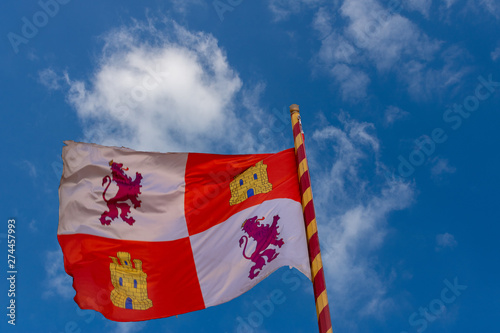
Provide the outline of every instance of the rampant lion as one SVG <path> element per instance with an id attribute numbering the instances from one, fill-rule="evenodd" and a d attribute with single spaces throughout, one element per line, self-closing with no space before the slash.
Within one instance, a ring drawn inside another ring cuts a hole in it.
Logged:
<path id="1" fill-rule="evenodd" d="M 112 160 L 108 163 L 111 166 L 112 178 L 108 175 L 103 178 L 102 182 L 102 186 L 108 183 L 103 193 L 103 198 L 106 203 L 109 210 L 104 212 L 100 218 L 101 225 L 109 225 L 112 221 L 118 217 L 118 209 L 122 210 L 120 216 L 123 221 L 132 226 L 135 221 L 134 217 L 127 217 L 130 212 L 130 206 L 127 200 L 130 200 L 134 207 L 137 208 L 141 206 L 141 201 L 137 199 L 140 193 L 142 175 L 136 171 L 136 176 L 134 180 L 130 177 L 126 175 L 124 171 L 128 171 L 128 168 L 123 168 L 123 164 L 114 162 Z M 111 199 L 107 200 L 105 196 L 108 189 L 113 180 L 119 188 L 117 194 Z"/>
<path id="2" fill-rule="evenodd" d="M 264 220 L 264 217 L 258 220 L 256 216 L 246 220 L 242 225 L 242 230 L 246 232 L 248 236 L 245 235 L 240 238 L 239 243 L 240 248 L 245 240 L 246 241 L 243 250 L 243 256 L 256 264 L 250 269 L 249 278 L 253 279 L 258 276 L 263 267 L 266 263 L 264 256 L 267 257 L 267 264 L 272 261 L 280 254 L 274 249 L 268 249 L 269 245 L 274 245 L 280 248 L 283 246 L 284 242 L 282 238 L 278 239 L 279 232 L 277 223 L 280 218 L 277 214 L 273 218 L 273 223 L 270 225 L 261 225 L 259 221 Z M 248 241 L 248 237 L 250 237 L 254 239 L 257 243 L 255 251 L 249 257 L 245 254 Z"/>

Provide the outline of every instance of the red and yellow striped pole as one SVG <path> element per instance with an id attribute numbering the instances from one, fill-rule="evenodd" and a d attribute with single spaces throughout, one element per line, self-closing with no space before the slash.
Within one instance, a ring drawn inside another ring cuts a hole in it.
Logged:
<path id="1" fill-rule="evenodd" d="M 311 184 L 304 143 L 304 138 L 300 119 L 299 106 L 295 104 L 291 104 L 290 109 L 294 138 L 296 161 L 297 161 L 303 212 L 305 221 L 309 255 L 317 313 L 319 329 L 319 333 L 333 333 L 332 328 L 323 267 L 321 257 L 317 228 L 311 188 Z"/>

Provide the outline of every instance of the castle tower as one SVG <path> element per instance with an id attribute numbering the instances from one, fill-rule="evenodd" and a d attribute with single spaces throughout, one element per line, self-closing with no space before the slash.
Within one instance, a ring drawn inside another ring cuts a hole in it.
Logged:
<path id="1" fill-rule="evenodd" d="M 230 204 L 232 206 L 240 203 L 252 196 L 263 193 L 269 193 L 272 189 L 272 184 L 268 181 L 267 166 L 263 161 L 259 161 L 256 165 L 249 168 L 235 178 L 230 184 L 231 195 Z"/>
<path id="2" fill-rule="evenodd" d="M 148 299 L 147 288 L 147 274 L 142 271 L 142 261 L 138 259 L 131 260 L 131 255 L 127 252 L 118 252 L 117 255 L 118 258 L 110 257 L 113 262 L 110 263 L 111 281 L 114 287 L 110 297 L 114 305 L 121 308 L 139 310 L 146 310 L 153 306 L 152 301 Z"/>

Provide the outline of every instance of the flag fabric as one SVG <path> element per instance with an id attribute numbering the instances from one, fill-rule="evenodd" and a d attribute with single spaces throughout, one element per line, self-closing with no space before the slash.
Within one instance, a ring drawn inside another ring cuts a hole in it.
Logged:
<path id="1" fill-rule="evenodd" d="M 66 272 L 73 277 L 73 286 L 76 291 L 75 300 L 82 309 L 93 309 L 102 313 L 106 318 L 118 321 L 136 321 L 165 317 L 202 309 L 229 301 L 247 291 L 281 266 L 295 267 L 311 279 L 309 260 L 294 151 L 290 149 L 275 154 L 223 155 L 192 153 L 166 153 L 140 152 L 129 149 L 66 141 L 62 154 L 64 165 L 59 191 L 60 207 L 58 237 L 63 253 Z"/>

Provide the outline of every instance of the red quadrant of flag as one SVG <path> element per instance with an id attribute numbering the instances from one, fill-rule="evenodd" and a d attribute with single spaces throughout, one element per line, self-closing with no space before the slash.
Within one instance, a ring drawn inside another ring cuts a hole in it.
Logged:
<path id="1" fill-rule="evenodd" d="M 275 154 L 238 155 L 189 154 L 187 161 L 185 178 L 186 182 L 185 205 L 185 213 L 189 234 L 193 235 L 204 231 L 216 225 L 225 221 L 231 216 L 250 207 L 258 205 L 267 200 L 283 198 L 301 202 L 298 181 L 294 150 L 289 149 Z M 261 161 L 267 166 L 267 173 L 269 182 L 272 186 L 272 191 L 255 195 L 236 205 L 230 206 L 231 195 L 230 184 L 236 176 Z"/>
<path id="2" fill-rule="evenodd" d="M 165 317 L 197 310 L 205 308 L 191 249 L 189 238 L 184 238 L 173 241 L 159 242 L 126 241 L 82 234 L 75 235 L 59 235 L 58 239 L 64 254 L 65 269 L 74 279 L 73 287 L 78 291 L 75 300 L 82 309 L 91 309 L 98 310 L 106 317 L 118 321 L 132 321 Z M 133 259 L 142 260 L 142 270 L 146 275 L 147 296 L 152 302 L 150 309 L 134 311 L 114 305 L 110 298 L 111 292 L 114 288 L 111 282 L 110 266 L 113 262 L 111 257 L 117 257 L 117 252 L 126 252 L 130 254 L 132 261 L 127 265 L 133 265 Z"/>

